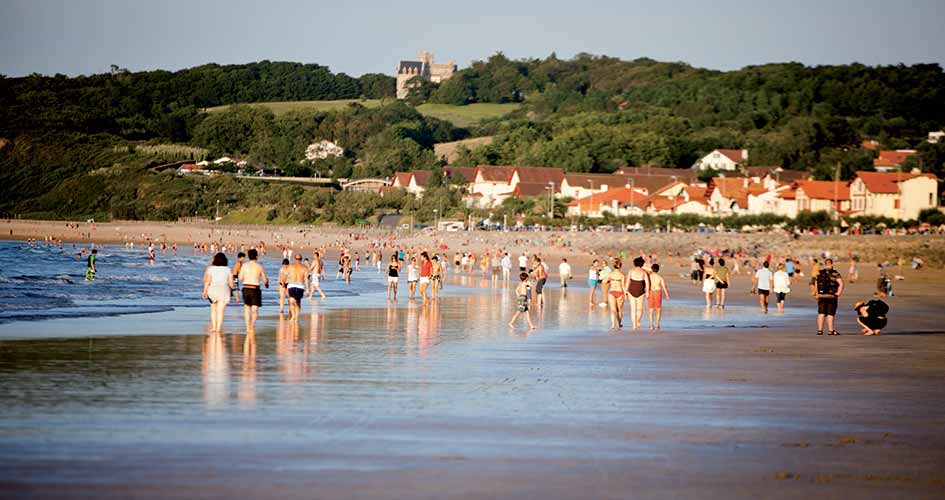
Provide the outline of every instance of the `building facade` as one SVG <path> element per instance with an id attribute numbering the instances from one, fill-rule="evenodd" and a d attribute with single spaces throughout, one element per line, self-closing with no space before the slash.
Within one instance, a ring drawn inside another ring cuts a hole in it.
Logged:
<path id="1" fill-rule="evenodd" d="M 397 69 L 396 96 L 399 99 L 403 99 L 408 96 L 410 89 L 410 81 L 418 76 L 424 81 L 435 83 L 440 83 L 452 77 L 457 70 L 457 66 L 455 62 L 451 60 L 445 64 L 438 64 L 434 62 L 434 53 L 421 51 L 418 55 L 419 60 L 411 61 L 404 60 L 400 62 Z"/>

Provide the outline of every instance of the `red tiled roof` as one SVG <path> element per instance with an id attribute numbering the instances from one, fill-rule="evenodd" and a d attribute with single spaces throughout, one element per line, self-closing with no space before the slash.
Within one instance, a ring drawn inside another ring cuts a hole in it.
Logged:
<path id="1" fill-rule="evenodd" d="M 406 188 L 409 184 L 411 177 L 411 172 L 396 172 L 392 182 L 392 186 L 397 185 L 400 187 Z"/>
<path id="2" fill-rule="evenodd" d="M 564 177 L 570 187 L 578 188 L 601 189 L 602 186 L 613 187 L 623 186 L 624 180 L 616 178 L 611 174 L 595 174 L 573 173 L 566 173 Z"/>
<path id="3" fill-rule="evenodd" d="M 617 201 L 621 205 L 630 203 L 632 199 L 634 205 L 639 205 L 639 201 L 648 198 L 648 197 L 636 191 L 631 194 L 631 188 L 621 187 L 619 188 L 613 188 L 601 193 L 596 193 L 589 196 L 572 201 L 568 206 L 579 206 L 582 211 L 597 211 L 601 204 L 610 205 L 613 201 Z"/>
<path id="4" fill-rule="evenodd" d="M 777 191 L 779 197 L 786 200 L 791 200 L 796 199 L 796 189 L 792 188 L 784 189 Z"/>
<path id="5" fill-rule="evenodd" d="M 704 204 L 706 204 L 707 192 L 707 188 L 700 187 L 694 186 L 687 186 L 685 189 L 690 201 L 699 201 Z"/>
<path id="6" fill-rule="evenodd" d="M 868 191 L 878 194 L 894 194 L 899 192 L 897 182 L 904 181 L 918 177 L 928 177 L 933 179 L 937 178 L 933 174 L 891 173 L 856 171 L 856 177 L 861 178 L 865 184 Z"/>
<path id="7" fill-rule="evenodd" d="M 506 183 L 510 181 L 512 175 L 515 167 L 507 166 L 497 166 L 481 165 L 476 167 L 475 173 L 473 175 L 473 181 L 480 173 L 484 181 L 489 182 L 502 182 Z"/>
<path id="8" fill-rule="evenodd" d="M 548 184 L 552 182 L 559 188 L 565 177 L 564 170 L 560 168 L 538 167 L 515 167 L 515 172 L 518 174 L 519 182 L 522 183 Z"/>
<path id="9" fill-rule="evenodd" d="M 850 192 L 849 185 L 845 182 L 824 181 L 802 180 L 795 183 L 797 191 L 802 191 L 809 198 L 814 199 L 846 201 L 850 199 Z"/>
<path id="10" fill-rule="evenodd" d="M 650 205 L 655 209 L 659 211 L 666 210 L 671 210 L 686 202 L 685 200 L 675 199 L 670 197 L 658 196 L 653 196 L 649 198 Z"/>
<path id="11" fill-rule="evenodd" d="M 648 175 L 663 176 L 675 176 L 681 180 L 687 180 L 692 181 L 697 179 L 699 173 L 695 170 L 690 168 L 649 167 L 623 167 L 616 170 L 613 175 L 623 174 L 621 175 L 640 176 Z"/>
<path id="12" fill-rule="evenodd" d="M 181 170 L 200 170 L 200 167 L 194 164 L 185 164 L 180 167 Z"/>
<path id="13" fill-rule="evenodd" d="M 879 157 L 874 160 L 874 167 L 897 167 L 903 164 L 908 157 L 917 153 L 911 150 L 883 150 L 879 152 Z"/>
<path id="14" fill-rule="evenodd" d="M 450 166 L 444 166 L 443 171 L 447 179 L 452 179 L 458 175 L 461 175 L 464 180 L 468 183 L 473 182 L 476 170 L 476 168 L 472 167 Z"/>
<path id="15" fill-rule="evenodd" d="M 879 149 L 880 145 L 881 144 L 877 141 L 873 140 L 866 140 L 862 141 L 861 146 L 866 149 L 875 150 Z"/>
<path id="16" fill-rule="evenodd" d="M 717 151 L 721 154 L 727 157 L 731 160 L 736 163 L 740 163 L 746 160 L 743 154 L 743 150 L 737 149 L 718 149 Z"/>
<path id="17" fill-rule="evenodd" d="M 524 197 L 547 196 L 549 195 L 550 187 L 548 184 L 529 182 L 519 182 L 513 191 L 513 196 Z"/>
<path id="18" fill-rule="evenodd" d="M 428 170 L 416 170 L 410 172 L 414 179 L 416 184 L 421 187 L 426 187 L 429 182 L 432 175 L 432 172 Z"/>

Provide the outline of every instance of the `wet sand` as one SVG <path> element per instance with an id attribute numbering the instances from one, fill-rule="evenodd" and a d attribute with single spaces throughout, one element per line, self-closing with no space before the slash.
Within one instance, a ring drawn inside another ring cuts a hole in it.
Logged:
<path id="1" fill-rule="evenodd" d="M 255 337 L 246 338 L 237 306 L 227 310 L 226 336 L 206 336 L 206 310 L 188 310 L 137 316 L 0 324 L 0 455 L 0 496 L 23 498 L 484 498 L 800 498 L 941 498 L 945 493 L 945 395 L 941 385 L 945 362 L 945 327 L 941 323 L 945 278 L 907 271 L 906 281 L 896 283 L 889 328 L 881 337 L 856 336 L 850 304 L 871 291 L 868 272 L 841 300 L 840 337 L 815 337 L 812 299 L 793 293 L 785 315 L 759 315 L 745 278 L 736 281 L 725 312 L 705 312 L 696 289 L 672 275 L 663 332 L 610 333 L 604 308 L 587 309 L 585 289 L 573 288 L 567 296 L 552 285 L 536 332 L 507 328 L 515 297 L 486 280 L 453 277 L 439 306 L 400 303 L 391 307 L 377 294 L 306 304 L 298 328 L 279 318 L 269 294 Z"/>

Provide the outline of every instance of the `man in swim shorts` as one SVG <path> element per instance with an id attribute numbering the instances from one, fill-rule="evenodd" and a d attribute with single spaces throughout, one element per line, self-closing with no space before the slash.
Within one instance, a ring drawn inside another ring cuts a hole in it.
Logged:
<path id="1" fill-rule="evenodd" d="M 299 319 L 301 302 L 306 292 L 306 283 L 308 276 L 308 270 L 302 263 L 302 255 L 296 254 L 294 258 L 294 262 L 287 271 L 286 282 L 287 280 L 287 292 L 289 296 L 289 301 L 290 319 L 297 322 Z"/>
<path id="2" fill-rule="evenodd" d="M 254 248 L 250 248 L 247 253 L 249 260 L 242 266 L 238 275 L 238 280 L 243 283 L 242 293 L 244 305 L 244 319 L 246 324 L 246 328 L 248 333 L 254 332 L 254 327 L 258 317 L 258 311 L 261 306 L 261 290 L 260 286 L 263 282 L 268 289 L 269 281 L 264 269 L 257 261 L 258 255 L 258 251 Z"/>

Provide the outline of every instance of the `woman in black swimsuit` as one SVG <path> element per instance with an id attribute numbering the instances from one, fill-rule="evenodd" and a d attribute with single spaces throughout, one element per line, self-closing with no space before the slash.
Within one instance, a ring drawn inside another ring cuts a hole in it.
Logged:
<path id="1" fill-rule="evenodd" d="M 641 321 L 650 285 L 650 281 L 647 271 L 642 268 L 646 261 L 642 257 L 638 257 L 633 260 L 634 267 L 628 274 L 627 287 L 627 291 L 629 295 L 630 311 L 633 329 L 641 328 Z"/>
<path id="2" fill-rule="evenodd" d="M 390 301 L 392 297 L 396 301 L 398 283 L 399 279 L 400 262 L 397 253 L 392 253 L 388 267 L 388 298 Z"/>

